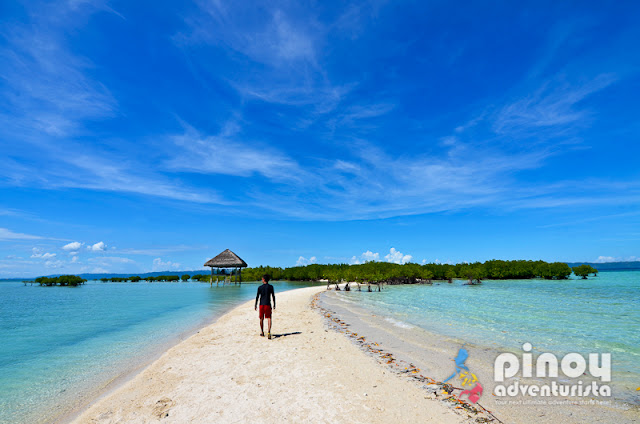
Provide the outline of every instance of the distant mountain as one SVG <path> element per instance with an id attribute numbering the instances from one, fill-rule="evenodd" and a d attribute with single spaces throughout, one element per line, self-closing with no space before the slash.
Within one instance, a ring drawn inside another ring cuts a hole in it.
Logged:
<path id="1" fill-rule="evenodd" d="M 601 271 L 627 270 L 640 270 L 640 261 L 632 261 L 628 262 L 618 262 L 596 263 L 584 262 L 566 263 L 571 267 L 582 265 L 584 264 L 589 265 Z"/>

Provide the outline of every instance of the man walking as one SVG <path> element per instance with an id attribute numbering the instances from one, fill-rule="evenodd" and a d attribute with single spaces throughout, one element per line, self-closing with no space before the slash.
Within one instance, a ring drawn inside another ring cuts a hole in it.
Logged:
<path id="1" fill-rule="evenodd" d="M 276 309 L 276 300 L 273 286 L 269 284 L 270 275 L 266 274 L 262 276 L 262 282 L 263 284 L 258 287 L 254 309 L 257 310 L 258 300 L 260 300 L 259 316 L 260 320 L 261 336 L 264 336 L 264 325 L 263 327 L 264 318 L 267 318 L 268 322 L 268 339 L 271 339 L 271 328 L 272 322 L 271 317 L 272 313 L 271 302 L 271 296 L 273 299 L 273 309 Z"/>

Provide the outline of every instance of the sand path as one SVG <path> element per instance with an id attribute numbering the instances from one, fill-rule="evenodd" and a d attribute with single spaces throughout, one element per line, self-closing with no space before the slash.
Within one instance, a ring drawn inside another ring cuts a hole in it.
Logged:
<path id="1" fill-rule="evenodd" d="M 312 296 L 325 288 L 312 287 L 277 294 L 278 307 L 274 314 L 273 340 L 260 337 L 257 316 L 252 302 L 241 305 L 198 333 L 170 349 L 157 360 L 120 388 L 95 403 L 75 419 L 73 423 L 283 423 L 317 422 L 322 423 L 458 423 L 465 422 L 464 418 L 439 401 L 430 399 L 422 389 L 381 366 L 342 335 L 325 329 L 324 318 L 310 306 Z"/>

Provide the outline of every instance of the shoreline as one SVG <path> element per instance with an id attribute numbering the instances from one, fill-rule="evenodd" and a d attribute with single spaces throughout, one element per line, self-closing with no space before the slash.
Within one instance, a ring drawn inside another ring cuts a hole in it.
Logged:
<path id="1" fill-rule="evenodd" d="M 144 354 L 140 360 L 134 360 L 134 365 L 119 367 L 115 375 L 105 375 L 109 378 L 95 378 L 95 384 L 90 384 L 88 390 L 84 393 L 89 393 L 88 397 L 84 396 L 79 402 L 75 402 L 66 409 L 62 408 L 57 413 L 44 417 L 40 417 L 38 422 L 56 424 L 69 424 L 97 402 L 113 393 L 138 375 L 161 357 L 164 353 L 193 336 L 203 329 L 213 324 L 223 316 L 245 302 L 243 299 L 235 303 L 226 305 L 212 314 L 202 319 L 183 330 L 166 338 L 163 342 Z M 246 281 L 244 285 L 258 285 L 258 281 Z M 111 284 L 124 284 L 122 283 L 107 283 Z M 208 286 L 210 283 L 202 283 Z M 292 289 L 286 289 L 283 293 Z"/>
<path id="2" fill-rule="evenodd" d="M 179 333 L 172 336 L 164 343 L 156 347 L 145 355 L 136 365 L 123 369 L 114 376 L 105 382 L 101 383 L 87 399 L 74 406 L 67 412 L 63 412 L 52 418 L 51 424 L 70 424 L 92 406 L 115 392 L 125 385 L 155 362 L 170 349 L 178 345 L 199 332 L 203 329 L 213 324 L 224 315 L 239 305 L 230 305 L 217 315 L 203 319 L 189 328 Z"/>
<path id="3" fill-rule="evenodd" d="M 424 422 L 461 423 L 470 421 L 466 416 L 439 401 L 430 399 L 423 391 L 384 369 L 355 346 L 343 335 L 326 328 L 324 317 L 310 307 L 313 295 L 324 292 L 325 288 L 321 286 L 287 291 L 277 295 L 278 308 L 274 313 L 273 340 L 258 336 L 258 322 L 252 301 L 243 303 L 184 341 L 173 347 L 123 385 L 95 402 L 73 419 L 73 423 L 163 422 L 168 416 L 170 422 L 240 422 L 255 421 L 268 423 L 295 422 L 310 420 L 325 422 Z"/>
<path id="4" fill-rule="evenodd" d="M 320 306 L 330 313 L 329 320 L 338 321 L 337 330 L 363 337 L 367 342 L 352 338 L 366 352 L 375 357 L 379 357 L 377 350 L 393 353 L 394 364 L 388 365 L 392 369 L 396 362 L 412 367 L 438 381 L 445 379 L 454 368 L 453 359 L 463 344 L 470 354 L 466 363 L 484 387 L 484 393 L 478 403 L 495 413 L 496 418 L 505 422 L 538 422 L 542 423 L 569 422 L 636 422 L 640 421 L 640 408 L 623 400 L 600 398 L 602 402 L 590 402 L 595 398 L 529 398 L 522 396 L 497 398 L 493 392 L 493 361 L 499 353 L 510 351 L 496 346 L 480 345 L 464 341 L 458 338 L 435 332 L 410 324 L 397 321 L 392 317 L 382 316 L 354 301 L 343 302 L 332 289 L 325 293 L 319 302 Z M 539 384 L 550 383 L 550 379 L 528 379 L 516 377 L 516 381 L 522 384 Z M 455 378 L 448 382 L 461 387 L 461 381 Z M 562 408 L 546 407 L 560 404 Z M 471 385 L 460 389 L 470 389 Z M 457 390 L 453 394 L 461 392 Z"/>

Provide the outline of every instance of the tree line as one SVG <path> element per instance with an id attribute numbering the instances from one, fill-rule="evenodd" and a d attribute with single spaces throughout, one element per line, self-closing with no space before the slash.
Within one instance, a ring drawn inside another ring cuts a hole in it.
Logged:
<path id="1" fill-rule="evenodd" d="M 259 281 L 264 274 L 269 274 L 273 280 L 304 281 L 312 281 L 327 280 L 333 283 L 343 281 L 365 283 L 410 284 L 435 280 L 446 280 L 451 282 L 455 279 L 466 279 L 473 283 L 478 283 L 484 279 L 500 280 L 507 279 L 531 279 L 536 278 L 560 280 L 568 278 L 572 273 L 585 279 L 591 274 L 597 275 L 598 270 L 588 265 L 582 265 L 572 268 L 562 262 L 529 261 L 521 260 L 508 261 L 500 260 L 492 260 L 484 262 L 449 264 L 430 263 L 422 265 L 414 263 L 400 264 L 385 262 L 369 262 L 354 265 L 344 264 L 314 264 L 286 268 L 266 266 L 242 269 L 242 280 L 247 281 Z M 168 282 L 189 281 L 210 282 L 211 274 L 197 274 L 192 276 L 185 274 L 181 276 L 171 275 L 150 276 L 143 278 L 139 276 L 100 278 L 101 282 Z M 57 277 L 39 277 L 34 280 L 42 286 L 75 286 L 83 284 L 87 281 L 76 275 L 64 275 Z"/>
<path id="2" fill-rule="evenodd" d="M 364 283 L 410 284 L 422 281 L 464 279 L 477 283 L 484 279 L 500 280 L 509 279 L 531 279 L 536 278 L 561 280 L 566 279 L 571 275 L 572 270 L 566 263 L 523 260 L 506 261 L 502 260 L 492 260 L 484 262 L 449 264 L 430 263 L 422 265 L 414 263 L 408 263 L 403 265 L 386 262 L 369 262 L 362 264 L 351 265 L 347 264 L 315 264 L 285 268 L 265 266 L 247 268 L 242 271 L 243 281 L 259 281 L 264 274 L 270 274 L 273 280 L 306 281 L 315 281 L 323 279 L 331 282 L 344 281 L 354 281 Z M 586 277 L 589 273 L 597 273 L 597 270 L 587 265 L 590 269 L 579 267 L 577 275 Z"/>
<path id="3" fill-rule="evenodd" d="M 142 277 L 138 276 L 122 277 L 110 277 L 100 278 L 100 282 L 137 282 L 141 281 L 154 282 L 178 282 L 180 281 L 185 282 L 190 281 L 209 282 L 211 275 L 209 274 L 196 274 L 192 276 L 188 274 L 181 275 L 183 276 L 171 275 L 165 275 Z M 214 277 L 223 277 L 227 276 L 223 273 L 214 275 Z M 235 275 L 232 271 L 230 274 Z"/>
<path id="4" fill-rule="evenodd" d="M 174 282 L 181 281 L 186 282 L 192 278 L 189 274 L 185 274 L 181 276 L 174 275 L 170 275 L 150 276 L 143 278 L 139 276 L 122 277 L 118 277 L 100 278 L 100 282 L 137 282 L 141 281 L 154 282 Z"/>

